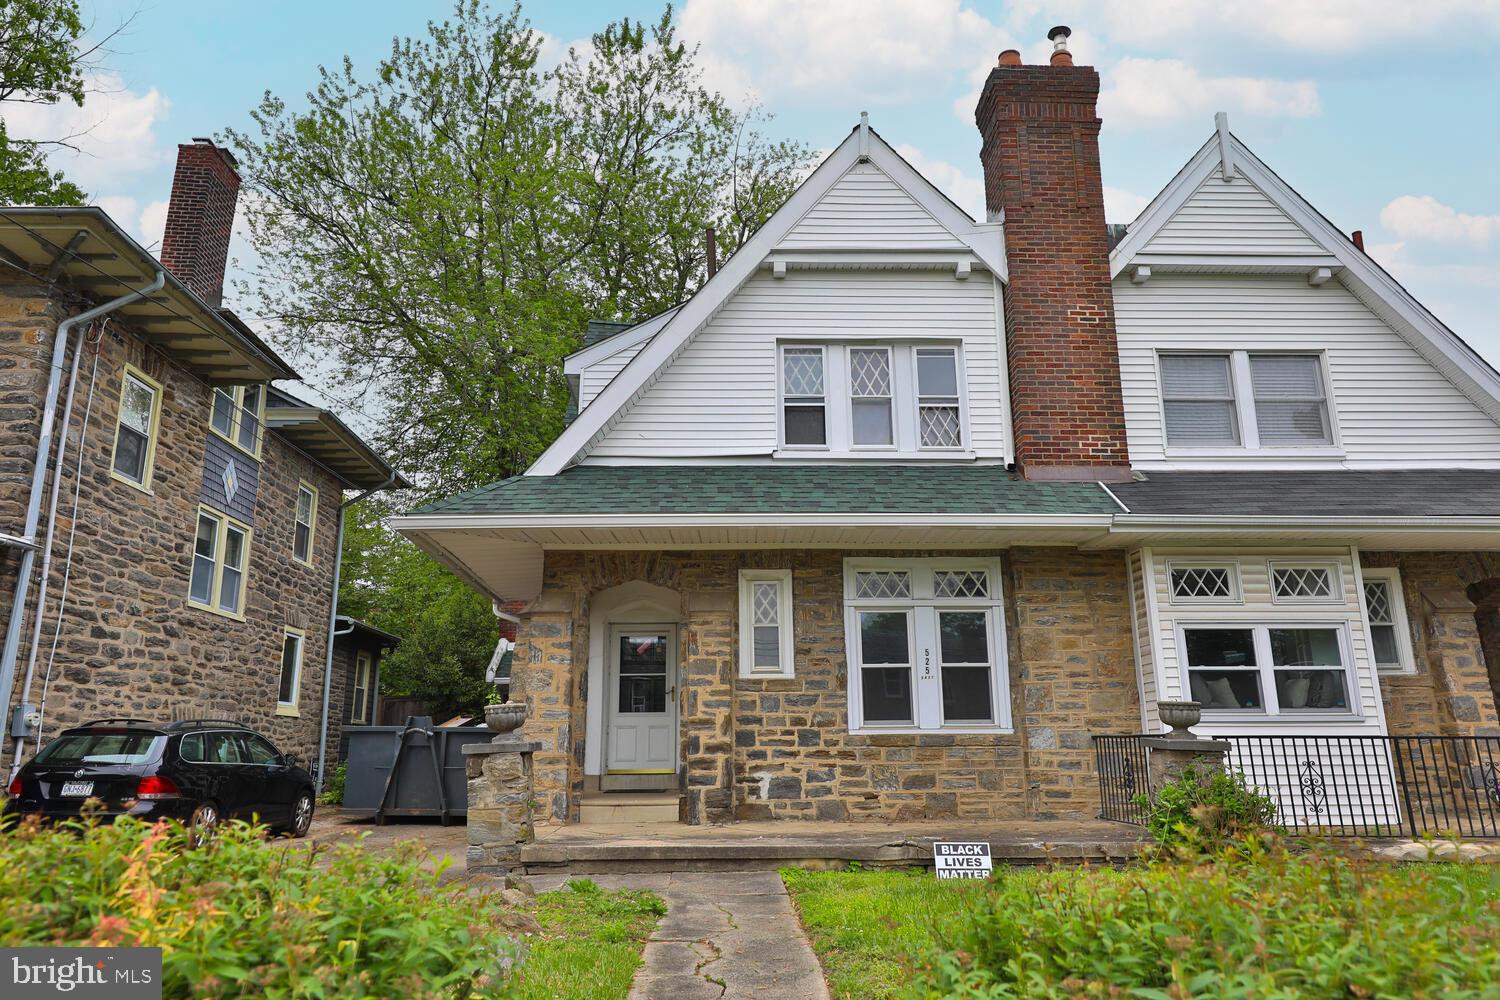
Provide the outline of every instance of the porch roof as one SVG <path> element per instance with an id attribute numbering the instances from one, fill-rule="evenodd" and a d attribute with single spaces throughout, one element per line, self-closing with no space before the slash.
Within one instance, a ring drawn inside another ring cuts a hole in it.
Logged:
<path id="1" fill-rule="evenodd" d="M 427 504 L 410 514 L 489 515 L 518 514 L 766 514 L 789 513 L 848 514 L 881 513 L 1112 515 L 1120 512 L 1119 506 L 1095 483 L 1048 483 L 1023 480 L 999 465 L 890 465 L 873 463 L 836 465 L 576 466 L 553 476 L 518 476 Z"/>
<path id="2" fill-rule="evenodd" d="M 1151 472 L 1142 479 L 1109 487 L 1132 515 L 1159 515 L 1322 518 L 1331 517 L 1470 517 L 1500 515 L 1500 470 L 1450 469 L 1396 470 L 1264 471 L 1230 472 Z"/>

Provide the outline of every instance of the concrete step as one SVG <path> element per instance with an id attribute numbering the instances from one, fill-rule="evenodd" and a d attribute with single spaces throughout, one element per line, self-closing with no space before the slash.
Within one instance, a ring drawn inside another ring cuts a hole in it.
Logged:
<path id="1" fill-rule="evenodd" d="M 658 823 L 675 823 L 679 817 L 679 795 L 674 792 L 614 792 L 586 794 L 582 799 L 580 821 L 583 826 Z"/>

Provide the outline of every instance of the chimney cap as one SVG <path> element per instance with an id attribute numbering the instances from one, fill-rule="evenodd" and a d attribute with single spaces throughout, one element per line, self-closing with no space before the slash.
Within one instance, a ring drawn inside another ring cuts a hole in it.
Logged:
<path id="1" fill-rule="evenodd" d="M 998 57 L 998 64 L 1002 66 L 1017 66 L 1022 65 L 1022 59 L 1021 54 L 1018 49 L 1011 48 L 1001 52 Z"/>
<path id="2" fill-rule="evenodd" d="M 1048 39 L 1052 41 L 1056 44 L 1059 36 L 1064 40 L 1071 36 L 1072 32 L 1068 26 L 1064 25 L 1059 25 L 1050 29 L 1047 35 Z"/>

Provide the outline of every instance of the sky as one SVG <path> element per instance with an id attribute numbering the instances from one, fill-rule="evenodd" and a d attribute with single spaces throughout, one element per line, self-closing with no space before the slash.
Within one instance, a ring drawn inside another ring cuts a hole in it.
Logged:
<path id="1" fill-rule="evenodd" d="M 1214 111 L 1227 111 L 1231 128 L 1257 155 L 1343 230 L 1363 229 L 1367 247 L 1414 295 L 1493 363 L 1500 360 L 1500 0 L 1230 0 L 1017 0 L 686 0 L 677 7 L 681 36 L 698 46 L 706 82 L 738 105 L 759 104 L 774 117 L 768 131 L 825 150 L 837 144 L 865 110 L 875 129 L 971 214 L 984 217 L 974 108 L 981 82 L 1002 49 L 1018 47 L 1028 63 L 1046 61 L 1049 27 L 1068 23 L 1075 60 L 1099 68 L 1102 159 L 1109 221 L 1129 222 L 1212 133 Z M 449 0 L 82 0 L 99 33 L 135 12 L 134 21 L 111 45 L 85 108 L 21 109 L 6 114 L 14 136 L 83 133 L 78 154 L 58 154 L 53 161 L 148 248 L 160 240 L 177 143 L 250 125 L 249 112 L 268 89 L 297 107 L 321 64 L 336 65 L 346 56 L 366 71 L 389 53 L 393 36 L 417 34 L 452 11 Z M 621 15 L 655 21 L 663 7 L 658 2 L 554 2 L 523 5 L 551 61 Z"/>

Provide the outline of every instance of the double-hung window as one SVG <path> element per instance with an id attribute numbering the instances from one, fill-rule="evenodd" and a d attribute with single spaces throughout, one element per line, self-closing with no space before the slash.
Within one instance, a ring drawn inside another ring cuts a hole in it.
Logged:
<path id="1" fill-rule="evenodd" d="M 301 629 L 286 627 L 284 631 L 278 686 L 277 715 L 299 715 L 297 708 L 305 640 L 305 634 Z"/>
<path id="2" fill-rule="evenodd" d="M 304 564 L 310 564 L 311 560 L 313 534 L 316 516 L 318 495 L 317 490 L 305 482 L 301 482 L 298 490 L 294 518 L 293 553 L 294 559 Z"/>
<path id="3" fill-rule="evenodd" d="M 794 675 L 792 609 L 792 575 L 790 570 L 746 570 L 741 571 L 739 577 L 739 626 L 740 630 L 739 673 L 740 677 L 790 677 Z"/>
<path id="4" fill-rule="evenodd" d="M 1362 569 L 1365 606 L 1369 627 L 1372 658 L 1380 671 L 1395 673 L 1415 673 L 1415 663 L 1398 568 Z"/>
<path id="5" fill-rule="evenodd" d="M 845 563 L 846 640 L 849 663 L 850 729 L 865 732 L 938 730 L 1004 732 L 1010 728 L 998 562 L 990 560 L 940 559 L 853 559 Z"/>
<path id="6" fill-rule="evenodd" d="M 1347 632 L 1344 623 L 1281 622 L 1246 624 L 1182 624 L 1178 630 L 1191 699 L 1201 703 L 1205 712 L 1239 715 L 1355 714 L 1350 694 L 1355 689 Z"/>
<path id="7" fill-rule="evenodd" d="M 253 456 L 259 456 L 264 414 L 265 392 L 262 384 L 215 388 L 210 423 L 213 431 Z"/>
<path id="8" fill-rule="evenodd" d="M 351 694 L 351 702 L 350 719 L 353 724 L 368 724 L 372 699 L 373 657 L 369 651 L 362 650 L 357 653 Z"/>
<path id="9" fill-rule="evenodd" d="M 248 566 L 251 531 L 249 527 L 228 516 L 205 507 L 199 509 L 195 537 L 189 588 L 189 603 L 200 608 L 239 618 L 243 614 L 245 581 Z"/>
<path id="10" fill-rule="evenodd" d="M 850 456 L 873 453 L 919 456 L 924 453 L 961 451 L 969 445 L 965 428 L 962 358 L 959 346 L 924 343 L 880 343 L 817 344 L 786 343 L 779 346 L 781 448 L 789 450 L 818 450 Z"/>
<path id="11" fill-rule="evenodd" d="M 1315 353 L 1252 351 L 1162 353 L 1159 357 L 1163 414 L 1168 447 L 1179 449 L 1245 448 L 1255 450 L 1320 447 L 1327 448 L 1335 444 L 1333 420 L 1328 398 L 1322 356 Z"/>
<path id="12" fill-rule="evenodd" d="M 122 379 L 119 410 L 112 459 L 112 471 L 114 476 L 142 489 L 149 489 L 154 462 L 157 435 L 160 422 L 161 385 L 133 367 L 128 365 Z"/>

